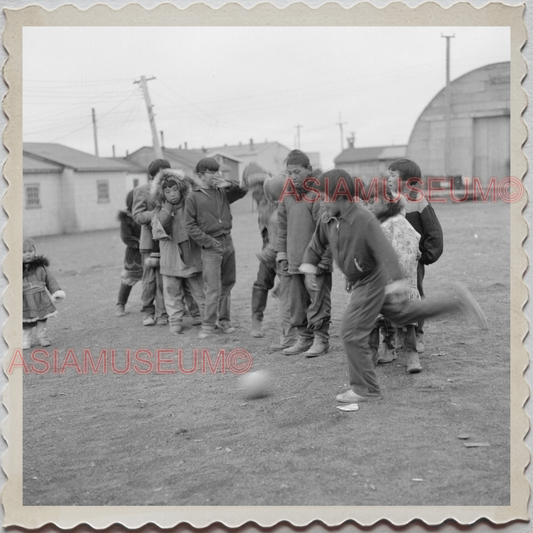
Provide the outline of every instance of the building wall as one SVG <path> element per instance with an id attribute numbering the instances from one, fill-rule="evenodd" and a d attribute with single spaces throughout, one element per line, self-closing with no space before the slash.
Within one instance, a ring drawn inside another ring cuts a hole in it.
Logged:
<path id="1" fill-rule="evenodd" d="M 62 225 L 60 216 L 61 198 L 60 184 L 61 178 L 60 174 L 40 173 L 32 173 L 23 175 L 24 192 L 22 202 L 23 224 L 23 236 L 29 238 L 44 235 L 48 235 L 62 233 Z M 27 206 L 27 202 L 26 187 L 37 185 L 39 189 L 39 206 L 31 207 Z"/>
<path id="2" fill-rule="evenodd" d="M 508 142 L 510 130 L 510 64 L 505 62 L 487 66 L 468 73 L 451 83 L 452 99 L 452 112 L 450 130 L 450 157 L 449 175 L 462 175 L 465 178 L 473 177 L 480 169 L 482 174 L 478 176 L 485 184 L 493 175 L 502 178 L 509 176 L 510 169 L 504 170 L 509 164 L 510 147 Z M 417 120 L 412 132 L 407 149 L 407 157 L 418 163 L 425 176 L 445 176 L 446 97 L 444 88 L 430 103 Z M 507 131 L 493 132 L 491 136 L 487 136 L 487 142 L 494 138 L 503 139 L 504 142 L 482 145 L 483 141 L 476 132 L 476 119 L 491 119 L 491 130 L 505 129 Z M 491 161 L 495 164 L 481 165 L 475 163 L 476 154 L 491 153 Z"/>
<path id="3" fill-rule="evenodd" d="M 68 233 L 73 233 L 118 227 L 117 212 L 125 207 L 125 198 L 127 193 L 126 182 L 126 171 L 120 172 L 76 172 L 72 169 L 65 168 L 61 174 L 29 173 L 23 175 L 24 190 L 23 203 L 23 228 L 24 236 L 31 237 Z M 40 207 L 27 207 L 26 188 L 33 185 L 39 185 Z M 98 202 L 98 181 L 108 183 L 109 201 Z"/>
<path id="4" fill-rule="evenodd" d="M 65 233 L 96 230 L 118 227 L 117 212 L 125 207 L 125 199 L 127 192 L 125 185 L 126 181 L 126 171 L 121 172 L 86 172 L 74 173 L 75 201 L 76 229 L 72 232 L 68 226 L 63 229 Z M 106 182 L 108 186 L 108 201 L 98 201 L 98 182 Z"/>
<path id="5" fill-rule="evenodd" d="M 143 172 L 137 173 L 128 172 L 126 176 L 126 191 L 129 191 L 135 188 L 136 186 L 144 184 L 148 182 L 148 178 L 147 173 Z"/>
<path id="6" fill-rule="evenodd" d="M 276 143 L 271 143 L 267 146 L 261 146 L 260 150 L 254 147 L 250 147 L 249 145 L 243 145 L 241 150 L 232 150 L 232 154 L 241 161 L 240 168 L 241 173 L 248 163 L 254 162 L 258 164 L 268 172 L 275 175 L 283 171 L 285 167 L 284 162 L 290 150 Z"/>

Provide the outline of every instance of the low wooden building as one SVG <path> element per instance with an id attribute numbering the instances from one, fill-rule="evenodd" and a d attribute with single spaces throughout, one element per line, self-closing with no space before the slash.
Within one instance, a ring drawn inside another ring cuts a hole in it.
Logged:
<path id="1" fill-rule="evenodd" d="M 128 188 L 128 166 L 119 161 L 101 158 L 56 143 L 23 143 L 23 232 L 25 237 L 79 232 L 117 227 L 117 211 L 125 207 L 125 198 Z"/>

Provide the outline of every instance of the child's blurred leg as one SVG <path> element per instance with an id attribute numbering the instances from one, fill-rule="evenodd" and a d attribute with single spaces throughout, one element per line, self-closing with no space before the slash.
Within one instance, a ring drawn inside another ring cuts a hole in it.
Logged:
<path id="1" fill-rule="evenodd" d="M 375 322 L 385 299 L 384 290 L 385 281 L 380 270 L 369 275 L 363 283 L 356 283 L 352 292 L 343 317 L 341 328 L 341 336 L 343 341 L 348 362 L 348 367 L 351 390 L 337 396 L 337 400 L 342 402 L 378 400 L 382 398 L 381 391 L 374 366 L 371 339 L 372 332 L 375 326 Z"/>
<path id="2" fill-rule="evenodd" d="M 316 357 L 325 354 L 329 349 L 329 328 L 331 320 L 331 299 L 332 275 L 329 271 L 318 277 L 317 282 L 319 286 L 317 294 L 309 294 L 311 301 L 307 310 L 307 323 L 309 327 L 313 332 L 314 338 L 312 346 L 303 354 L 307 357 Z"/>
<path id="3" fill-rule="evenodd" d="M 424 319 L 420 319 L 415 329 L 416 335 L 416 349 L 418 353 L 423 353 L 425 349 L 423 339 L 424 333 L 423 329 L 424 325 Z M 421 298 L 425 297 L 423 286 L 423 282 L 425 274 L 425 266 L 419 260 L 417 268 L 417 287 Z"/>
<path id="4" fill-rule="evenodd" d="M 191 289 L 185 277 L 182 281 L 182 287 L 184 296 L 184 300 L 186 308 L 185 310 L 185 314 L 189 313 L 193 320 L 193 325 L 201 325 L 201 313 L 197 303 L 194 298 L 191 292 Z"/>
<path id="5" fill-rule="evenodd" d="M 159 268 L 157 268 L 155 273 L 156 277 L 156 291 L 154 305 L 155 303 L 155 320 L 158 325 L 167 325 L 169 321 L 168 320 L 168 314 L 166 308 L 164 292 L 163 280 L 163 276 L 160 272 Z"/>
<path id="6" fill-rule="evenodd" d="M 251 335 L 258 338 L 264 336 L 262 329 L 262 323 L 268 299 L 268 293 L 273 287 L 276 274 L 275 267 L 272 265 L 268 265 L 264 262 L 260 262 L 256 280 L 253 285 L 252 292 L 252 326 Z"/>
<path id="7" fill-rule="evenodd" d="M 200 337 L 206 335 L 215 330 L 216 326 L 218 302 L 221 294 L 221 267 L 223 255 L 221 251 L 202 248 L 201 253 L 203 269 L 203 277 L 205 285 L 205 307 L 203 315 L 202 330 Z"/>
<path id="8" fill-rule="evenodd" d="M 307 319 L 307 313 L 311 300 L 309 295 L 305 286 L 305 275 L 293 274 L 290 277 L 289 305 L 290 311 L 290 325 L 297 329 L 298 337 L 296 344 L 283 350 L 283 354 L 288 355 L 296 355 L 305 352 L 311 348 L 314 338 L 314 332 L 308 328 Z"/>
<path id="9" fill-rule="evenodd" d="M 383 364 L 390 363 L 397 359 L 397 331 L 396 329 L 389 320 L 382 316 L 378 320 L 384 338 L 383 342 L 379 348 L 379 354 L 377 358 L 377 364 Z"/>
<path id="10" fill-rule="evenodd" d="M 50 346 L 51 344 L 47 337 L 46 332 L 46 325 L 47 321 L 45 320 L 39 320 L 36 325 L 36 327 L 37 337 L 39 341 L 41 346 L 44 347 Z"/>
<path id="11" fill-rule="evenodd" d="M 184 313 L 183 295 L 182 284 L 182 279 L 172 276 L 162 275 L 162 280 L 166 309 L 169 316 L 169 326 L 171 334 L 177 334 L 181 332 L 182 328 L 182 320 Z"/>
<path id="12" fill-rule="evenodd" d="M 191 313 L 193 318 L 192 325 L 197 326 L 202 325 L 205 306 L 204 280 L 201 272 L 194 276 L 184 279 L 184 285 L 186 286 L 192 300 L 196 307 L 196 314 Z"/>
<path id="13" fill-rule="evenodd" d="M 280 287 L 279 277 L 275 282 L 273 289 L 272 288 L 271 293 L 272 297 L 277 299 L 279 297 Z"/>
<path id="14" fill-rule="evenodd" d="M 422 369 L 416 347 L 416 325 L 408 325 L 398 329 L 401 333 L 402 339 L 403 350 L 406 356 L 406 371 L 409 373 L 419 373 Z"/>
<path id="15" fill-rule="evenodd" d="M 116 316 L 125 316 L 125 306 L 127 302 L 132 289 L 132 285 L 125 284 L 122 280 L 119 290 L 118 297 L 118 301 L 116 305 Z"/>
<path id="16" fill-rule="evenodd" d="M 23 349 L 30 349 L 32 346 L 32 333 L 34 325 L 34 324 L 23 323 Z"/>
<path id="17" fill-rule="evenodd" d="M 380 333 L 380 329 L 378 325 L 378 321 L 377 320 L 375 326 L 370 335 L 369 341 L 369 345 L 372 355 L 372 359 L 375 366 L 378 364 L 379 353 L 378 349 L 379 347 Z"/>
<path id="18" fill-rule="evenodd" d="M 230 314 L 231 312 L 231 291 L 235 284 L 236 280 L 236 259 L 234 246 L 230 235 L 220 239 L 224 247 L 224 251 L 220 267 L 221 287 L 220 297 L 218 303 L 218 316 L 217 327 L 225 333 L 232 333 L 236 330 L 231 324 Z"/>
<path id="19" fill-rule="evenodd" d="M 297 330 L 290 323 L 290 304 L 289 306 L 290 292 L 291 276 L 283 273 L 279 273 L 278 291 L 279 305 L 278 310 L 279 314 L 280 328 L 281 330 L 279 344 L 274 344 L 270 346 L 270 350 L 275 351 L 283 350 L 294 345 L 298 341 Z"/>
<path id="20" fill-rule="evenodd" d="M 156 292 L 156 269 L 146 265 L 146 261 L 151 256 L 150 252 L 142 252 L 142 261 L 144 266 L 142 280 L 142 290 L 141 297 L 143 305 L 141 312 L 144 314 L 143 325 L 150 326 L 155 325 L 155 320 L 154 316 L 155 312 L 155 307 L 154 303 Z"/>

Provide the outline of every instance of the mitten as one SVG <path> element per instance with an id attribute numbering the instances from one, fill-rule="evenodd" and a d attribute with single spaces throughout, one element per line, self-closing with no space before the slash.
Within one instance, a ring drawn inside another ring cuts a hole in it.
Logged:
<path id="1" fill-rule="evenodd" d="M 145 266 L 148 268 L 159 268 L 160 264 L 160 253 L 158 253 L 152 252 L 145 262 Z"/>
<path id="2" fill-rule="evenodd" d="M 62 290 L 57 290 L 57 291 L 53 293 L 51 297 L 52 301 L 54 304 L 61 300 L 64 300 L 66 297 L 66 295 L 64 291 Z"/>

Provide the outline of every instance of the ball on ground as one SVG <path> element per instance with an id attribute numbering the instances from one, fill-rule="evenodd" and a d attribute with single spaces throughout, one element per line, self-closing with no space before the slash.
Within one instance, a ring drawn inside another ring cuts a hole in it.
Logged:
<path id="1" fill-rule="evenodd" d="M 243 388 L 245 396 L 250 399 L 256 399 L 269 395 L 271 388 L 271 382 L 269 374 L 264 370 L 260 370 L 253 372 L 249 372 L 243 375 L 240 379 L 241 387 Z"/>

